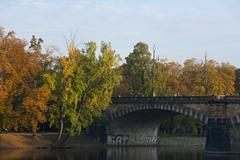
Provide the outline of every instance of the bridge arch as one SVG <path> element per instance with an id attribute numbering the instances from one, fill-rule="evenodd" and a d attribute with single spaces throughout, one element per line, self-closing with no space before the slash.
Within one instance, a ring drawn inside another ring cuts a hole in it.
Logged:
<path id="1" fill-rule="evenodd" d="M 111 121 L 115 120 L 123 116 L 134 112 L 148 110 L 155 110 L 170 111 L 174 112 L 191 117 L 197 119 L 205 124 L 209 123 L 208 122 L 208 115 L 207 115 L 204 113 L 195 109 L 188 107 L 182 104 L 143 104 L 139 104 L 134 106 L 129 107 L 125 107 L 121 109 L 118 109 L 114 111 L 107 114 L 108 120 Z"/>

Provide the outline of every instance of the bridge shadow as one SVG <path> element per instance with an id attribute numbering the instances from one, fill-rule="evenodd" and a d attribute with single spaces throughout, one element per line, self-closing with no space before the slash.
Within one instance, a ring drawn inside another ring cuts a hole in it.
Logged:
<path id="1" fill-rule="evenodd" d="M 174 119 L 174 117 L 181 115 L 179 112 L 170 111 L 168 110 L 153 109 L 149 109 L 147 110 L 137 110 L 133 112 L 131 112 L 127 114 L 118 114 L 118 116 L 115 115 L 114 119 L 113 119 L 107 124 L 106 128 L 107 142 L 108 144 L 129 145 L 154 145 L 158 144 L 160 132 L 164 131 L 163 125 L 160 125 L 168 119 Z M 204 126 L 204 123 L 200 122 L 198 123 L 202 123 L 202 126 Z M 173 124 L 169 124 L 171 128 Z M 173 127 L 172 130 L 174 129 Z"/>

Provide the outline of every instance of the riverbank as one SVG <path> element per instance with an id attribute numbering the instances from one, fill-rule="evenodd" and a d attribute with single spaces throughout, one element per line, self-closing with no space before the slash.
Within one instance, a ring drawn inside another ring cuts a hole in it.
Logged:
<path id="1" fill-rule="evenodd" d="M 10 133 L 12 134 L 0 134 L 0 150 L 3 149 L 50 149 L 52 143 L 56 137 L 56 133 L 45 133 L 39 134 L 33 138 L 32 134 L 24 133 L 14 133 L 16 134 Z M 160 137 L 158 145 L 161 146 L 183 146 L 187 147 L 190 146 L 204 147 L 205 145 L 205 138 L 203 137 Z M 70 140 L 63 146 L 55 147 L 58 148 L 73 148 L 97 146 L 104 146 L 103 144 L 99 144 L 95 140 L 90 138 L 83 134 L 82 135 L 76 136 Z"/>
<path id="2" fill-rule="evenodd" d="M 11 133 L 7 134 L 0 134 L 0 150 L 5 149 L 46 149 L 51 148 L 51 145 L 54 141 L 57 136 L 57 134 L 55 133 L 44 133 L 38 134 L 33 138 L 32 134 L 28 133 Z M 68 141 L 63 147 L 69 148 L 70 147 L 72 148 L 76 146 L 77 145 L 97 145 L 97 142 L 83 134 L 79 136 L 76 136 Z"/>

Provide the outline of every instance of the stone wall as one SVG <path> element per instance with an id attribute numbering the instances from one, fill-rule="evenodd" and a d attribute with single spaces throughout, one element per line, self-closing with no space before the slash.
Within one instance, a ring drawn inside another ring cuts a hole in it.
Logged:
<path id="1" fill-rule="evenodd" d="M 233 151 L 240 151 L 240 124 L 239 124 L 232 126 L 230 129 L 230 141 L 231 147 Z"/>
<path id="2" fill-rule="evenodd" d="M 230 119 L 226 118 L 209 118 L 207 128 L 206 147 L 206 151 L 211 152 L 229 152 L 231 151 L 230 136 Z"/>

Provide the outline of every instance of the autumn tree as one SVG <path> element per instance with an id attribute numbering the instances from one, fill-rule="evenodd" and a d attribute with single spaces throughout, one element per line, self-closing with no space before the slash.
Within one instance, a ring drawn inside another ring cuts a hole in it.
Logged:
<path id="1" fill-rule="evenodd" d="M 235 67 L 227 63 L 223 63 L 219 64 L 214 60 L 209 60 L 204 64 L 200 63 L 195 59 L 189 59 L 184 62 L 184 66 L 182 69 L 181 77 L 182 91 L 181 90 L 182 95 L 205 95 L 207 92 L 207 95 L 231 95 L 235 93 L 235 86 L 234 88 L 235 80 Z"/>
<path id="2" fill-rule="evenodd" d="M 208 60 L 206 66 L 207 72 L 206 77 L 207 75 L 207 87 L 208 95 L 231 95 L 235 94 L 235 86 L 234 88 L 235 80 L 235 67 L 227 63 L 222 63 L 220 64 L 213 60 Z"/>
<path id="3" fill-rule="evenodd" d="M 157 96 L 165 96 L 169 95 L 169 91 L 168 82 L 169 79 L 168 68 L 166 60 L 162 60 L 162 61 L 155 62 L 154 79 L 154 94 Z"/>
<path id="4" fill-rule="evenodd" d="M 7 35 L 1 34 L 0 43 L 0 94 L 1 96 L 0 101 L 0 105 L 1 129 L 12 129 L 31 128 L 34 135 L 36 134 L 37 124 L 45 121 L 45 113 L 47 109 L 46 103 L 48 98 L 49 93 L 50 93 L 46 86 L 45 87 L 40 79 L 43 70 L 41 60 L 39 56 L 26 49 L 27 44 L 26 41 L 16 38 L 14 32 L 9 32 Z"/>
<path id="5" fill-rule="evenodd" d="M 179 79 L 181 71 L 181 65 L 175 62 L 170 62 L 166 60 L 161 60 L 156 62 L 155 72 L 154 81 L 154 91 L 156 96 L 171 96 L 178 95 L 180 91 L 180 81 Z"/>
<path id="6" fill-rule="evenodd" d="M 182 67 L 179 63 L 172 61 L 174 62 L 169 62 L 168 65 L 169 71 L 168 69 L 169 78 L 168 85 L 170 89 L 170 94 L 168 95 L 177 96 L 181 95 L 181 85 L 180 76 L 182 72 Z"/>
<path id="7" fill-rule="evenodd" d="M 96 44 L 92 42 L 87 43 L 85 49 L 80 50 L 76 48 L 73 42 L 71 42 L 68 47 L 68 56 L 59 57 L 59 59 L 54 72 L 50 75 L 45 75 L 46 80 L 47 79 L 52 92 L 50 111 L 50 124 L 59 127 L 59 133 L 55 144 L 60 142 L 63 133 L 67 133 L 68 138 L 80 133 L 82 129 L 90 125 L 95 117 L 99 117 L 104 109 L 108 106 L 112 96 L 113 88 L 119 83 L 120 75 L 114 70 L 118 65 L 118 57 L 108 43 L 102 43 L 100 50 L 102 51 L 97 59 L 96 53 Z"/>
<path id="8" fill-rule="evenodd" d="M 182 84 L 182 90 L 181 94 L 184 95 L 189 95 L 193 96 L 200 95 L 204 95 L 205 87 L 204 89 L 203 78 L 203 72 L 201 64 L 197 62 L 197 59 L 191 58 L 193 59 L 189 59 L 184 62 L 184 65 L 182 69 L 181 80 L 180 80 Z"/>
<path id="9" fill-rule="evenodd" d="M 148 48 L 148 45 L 142 42 L 138 42 L 134 47 L 133 52 L 128 55 L 128 57 L 126 57 L 126 74 L 128 75 L 131 85 L 130 87 L 131 93 L 134 96 L 149 96 L 152 94 L 151 91 L 151 77 L 152 73 L 151 70 L 152 66 L 152 62 L 151 55 Z"/>
<path id="10" fill-rule="evenodd" d="M 230 63 L 221 63 L 218 67 L 217 65 L 218 78 L 220 82 L 219 89 L 219 90 L 218 94 L 225 95 L 234 95 L 235 93 L 235 83 L 236 77 L 235 72 L 235 68 L 234 66 L 229 64 Z"/>

